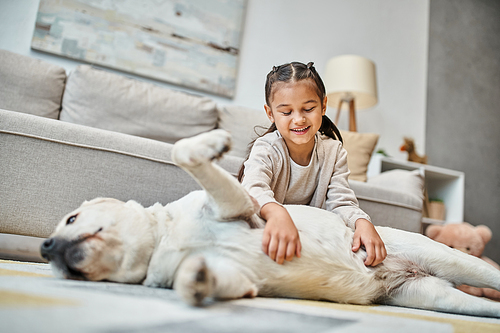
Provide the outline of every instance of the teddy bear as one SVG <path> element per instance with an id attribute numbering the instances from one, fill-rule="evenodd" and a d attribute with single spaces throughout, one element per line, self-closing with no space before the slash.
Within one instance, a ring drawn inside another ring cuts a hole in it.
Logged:
<path id="1" fill-rule="evenodd" d="M 475 227 L 468 223 L 464 223 L 440 225 L 430 225 L 425 232 L 426 236 L 436 241 L 451 247 L 480 258 L 484 260 L 499 270 L 500 266 L 492 260 L 482 255 L 485 245 L 492 239 L 492 232 L 487 226 L 481 225 Z M 465 285 L 456 287 L 460 290 L 474 296 L 485 297 L 493 300 L 500 301 L 500 292 L 489 288 L 478 288 Z"/>

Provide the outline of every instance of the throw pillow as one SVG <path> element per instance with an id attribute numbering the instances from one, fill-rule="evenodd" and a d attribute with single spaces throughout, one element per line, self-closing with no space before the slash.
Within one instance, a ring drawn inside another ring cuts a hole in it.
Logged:
<path id="1" fill-rule="evenodd" d="M 60 120 L 107 130 L 129 134 L 171 143 L 183 138 L 193 136 L 214 129 L 217 123 L 216 103 L 209 98 L 197 96 L 169 89 L 150 83 L 140 81 L 85 65 L 80 65 L 70 73 L 63 98 Z"/>
<path id="2" fill-rule="evenodd" d="M 422 173 L 418 169 L 411 171 L 398 169 L 394 169 L 382 173 L 368 179 L 367 183 L 373 185 L 411 194 L 417 197 L 421 200 L 424 200 L 425 179 Z"/>
<path id="3" fill-rule="evenodd" d="M 271 124 L 264 110 L 259 110 L 243 107 L 231 105 L 218 105 L 217 107 L 219 119 L 218 123 L 220 128 L 225 130 L 232 134 L 233 145 L 228 154 L 245 158 L 248 152 L 248 145 L 266 131 Z"/>
<path id="4" fill-rule="evenodd" d="M 349 177 L 350 180 L 367 181 L 367 171 L 369 162 L 378 140 L 379 136 L 378 134 L 370 133 L 362 133 L 340 130 L 344 142 L 343 146 L 346 150 L 348 154 L 347 156 L 348 166 L 351 173 Z"/>
<path id="5" fill-rule="evenodd" d="M 54 119 L 58 119 L 61 106 L 61 101 L 65 87 L 66 73 L 64 68 L 43 61 L 4 50 L 0 50 L 0 109 L 21 112 Z"/>

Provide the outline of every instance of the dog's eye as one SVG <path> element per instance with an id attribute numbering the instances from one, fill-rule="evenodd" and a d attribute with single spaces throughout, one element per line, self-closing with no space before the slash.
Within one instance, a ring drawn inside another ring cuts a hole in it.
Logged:
<path id="1" fill-rule="evenodd" d="M 66 225 L 72 224 L 76 219 L 77 217 L 77 215 L 74 215 L 70 217 L 67 219 Z"/>

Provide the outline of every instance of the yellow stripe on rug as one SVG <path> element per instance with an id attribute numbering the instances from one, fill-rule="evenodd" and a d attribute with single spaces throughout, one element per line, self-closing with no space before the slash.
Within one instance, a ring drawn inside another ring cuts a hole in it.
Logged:
<path id="1" fill-rule="evenodd" d="M 0 276 L 19 276 L 38 277 L 53 277 L 52 275 L 29 272 L 14 270 L 0 268 Z"/>
<path id="2" fill-rule="evenodd" d="M 0 307 L 4 308 L 9 307 L 36 307 L 59 306 L 77 306 L 81 304 L 74 300 L 42 296 L 4 290 L 0 290 Z"/>
<path id="3" fill-rule="evenodd" d="M 35 265 L 42 266 L 40 265 L 45 265 L 47 264 L 32 262 L 18 261 L 14 260 L 10 260 L 0 259 L 0 264 L 14 264 L 31 265 Z"/>
<path id="4" fill-rule="evenodd" d="M 376 309 L 378 305 L 370 306 L 343 304 L 320 301 L 294 300 L 287 301 L 284 303 L 289 303 L 301 305 L 330 308 L 337 310 L 361 312 L 386 316 L 395 316 L 405 318 L 451 324 L 455 333 L 468 333 L 472 332 L 491 333 L 496 333 L 500 332 L 500 324 L 496 324 L 483 322 L 462 320 L 443 317 L 438 317 L 406 313 L 392 312 Z"/>

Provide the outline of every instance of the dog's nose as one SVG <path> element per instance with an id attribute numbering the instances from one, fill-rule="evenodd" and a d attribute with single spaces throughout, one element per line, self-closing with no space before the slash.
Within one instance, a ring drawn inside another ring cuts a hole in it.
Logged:
<path id="1" fill-rule="evenodd" d="M 50 239 L 45 240 L 42 245 L 42 249 L 46 251 L 50 251 L 54 246 L 55 242 L 53 238 L 48 238 Z"/>
<path id="2" fill-rule="evenodd" d="M 51 238 L 47 239 L 42 243 L 40 251 L 43 258 L 49 261 L 51 260 L 51 254 L 53 254 L 55 248 L 56 242 L 54 238 Z"/>

